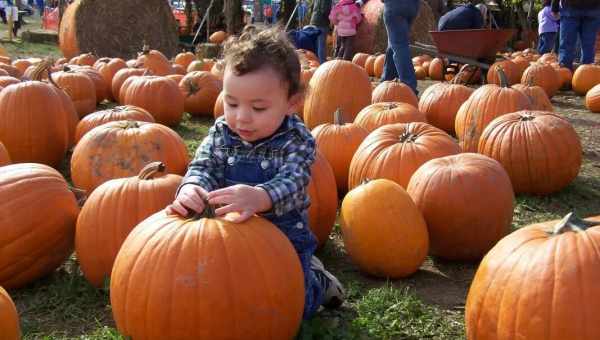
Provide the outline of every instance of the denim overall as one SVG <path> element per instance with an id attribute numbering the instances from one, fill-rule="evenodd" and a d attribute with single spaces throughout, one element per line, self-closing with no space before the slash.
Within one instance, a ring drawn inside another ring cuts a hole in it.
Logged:
<path id="1" fill-rule="evenodd" d="M 234 145 L 230 147 L 219 148 L 226 158 L 224 173 L 225 177 L 225 186 L 230 186 L 238 184 L 255 185 L 267 182 L 275 176 L 279 167 L 283 164 L 284 155 L 281 150 L 288 139 L 285 134 L 253 145 L 244 145 L 234 140 L 229 134 L 224 134 L 224 145 Z M 310 267 L 311 258 L 315 251 L 317 246 L 316 238 L 308 226 L 308 214 L 306 209 L 302 211 L 295 210 L 279 216 L 271 211 L 260 215 L 267 219 L 277 226 L 288 238 L 294 247 L 299 257 L 304 274 L 305 297 L 304 318 L 309 319 L 317 310 L 322 303 L 324 292 Z"/>

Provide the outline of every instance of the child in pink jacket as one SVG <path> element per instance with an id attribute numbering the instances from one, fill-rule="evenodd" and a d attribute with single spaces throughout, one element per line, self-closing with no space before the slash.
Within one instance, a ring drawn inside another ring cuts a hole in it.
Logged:
<path id="1" fill-rule="evenodd" d="M 335 25 L 338 39 L 338 46 L 335 57 L 338 58 L 342 58 L 346 60 L 351 60 L 353 56 L 353 40 L 357 30 L 357 26 L 362 19 L 361 13 L 358 5 L 356 5 L 354 0 L 340 0 L 331 11 L 329 17 L 330 22 Z"/>

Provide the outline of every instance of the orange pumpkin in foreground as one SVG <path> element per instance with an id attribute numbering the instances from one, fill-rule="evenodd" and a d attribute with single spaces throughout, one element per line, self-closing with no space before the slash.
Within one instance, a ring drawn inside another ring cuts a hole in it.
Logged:
<path id="1" fill-rule="evenodd" d="M 303 273 L 296 251 L 283 233 L 266 219 L 253 217 L 243 223 L 233 223 L 221 218 L 215 218 L 209 213 L 193 218 L 183 218 L 176 216 L 166 216 L 164 212 L 158 212 L 140 223 L 127 237 L 116 258 L 111 276 L 110 294 L 113 314 L 118 330 L 124 335 L 137 340 L 168 339 L 292 339 L 298 331 L 302 318 L 304 303 Z"/>
<path id="2" fill-rule="evenodd" d="M 338 193 L 336 186 L 334 171 L 325 157 L 317 150 L 315 161 L 311 167 L 311 179 L 307 188 L 307 193 L 311 200 L 311 204 L 308 210 L 309 224 L 310 229 L 315 235 L 317 239 L 319 248 L 323 246 L 328 239 L 336 220 L 338 203 Z"/>

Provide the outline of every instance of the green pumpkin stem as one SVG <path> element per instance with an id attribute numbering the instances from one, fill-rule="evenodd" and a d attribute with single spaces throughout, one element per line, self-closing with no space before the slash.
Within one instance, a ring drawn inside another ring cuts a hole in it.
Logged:
<path id="1" fill-rule="evenodd" d="M 159 174 L 161 175 L 165 173 L 166 167 L 164 163 L 159 161 L 155 161 L 157 162 L 152 162 L 143 167 L 140 171 L 138 175 L 138 178 L 142 180 L 147 180 L 155 178 L 156 175 Z"/>
<path id="2" fill-rule="evenodd" d="M 410 143 L 411 143 L 415 142 L 418 137 L 418 135 L 414 134 L 409 131 L 405 131 L 400 137 L 400 142 L 405 143 L 405 142 Z"/>
<path id="3" fill-rule="evenodd" d="M 600 225 L 600 222 L 598 222 L 581 219 L 572 212 L 568 214 L 560 221 L 554 226 L 553 235 L 559 235 L 569 231 L 574 232 L 583 232 L 592 227 Z"/>
<path id="4" fill-rule="evenodd" d="M 202 197 L 205 207 L 203 211 L 199 213 L 197 212 L 192 212 L 191 216 L 190 218 L 195 221 L 200 219 L 207 218 L 211 219 L 216 217 L 215 211 L 215 207 L 213 205 L 209 204 L 208 200 L 206 197 Z"/>
<path id="5" fill-rule="evenodd" d="M 339 107 L 334 113 L 334 124 L 337 125 L 344 125 L 345 123 L 343 119 L 343 116 L 342 111 Z"/>
<path id="6" fill-rule="evenodd" d="M 509 83 L 505 73 L 502 67 L 503 66 L 497 65 L 496 68 L 498 75 L 500 79 L 500 86 L 504 88 L 505 88 L 509 87 Z"/>

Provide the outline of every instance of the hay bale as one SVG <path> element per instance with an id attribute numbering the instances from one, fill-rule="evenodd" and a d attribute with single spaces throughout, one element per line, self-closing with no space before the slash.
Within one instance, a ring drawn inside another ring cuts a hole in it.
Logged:
<path id="1" fill-rule="evenodd" d="M 355 42 L 355 53 L 362 52 L 372 54 L 378 52 L 384 52 L 387 47 L 387 34 L 383 18 L 383 3 L 379 0 L 370 0 L 363 8 L 364 20 L 359 26 Z M 436 20 L 431 8 L 426 1 L 421 0 L 419 12 L 412 26 L 412 31 L 410 37 L 411 41 L 416 41 L 427 44 L 434 44 L 429 31 L 436 29 Z"/>
<path id="2" fill-rule="evenodd" d="M 59 30 L 59 46 L 65 57 L 70 58 L 84 52 L 91 52 L 100 57 L 119 57 L 127 60 L 135 57 L 137 52 L 142 49 L 144 41 L 153 49 L 159 50 L 168 57 L 174 56 L 178 51 L 178 38 L 175 19 L 167 0 L 76 0 L 68 7 L 63 16 Z"/>

